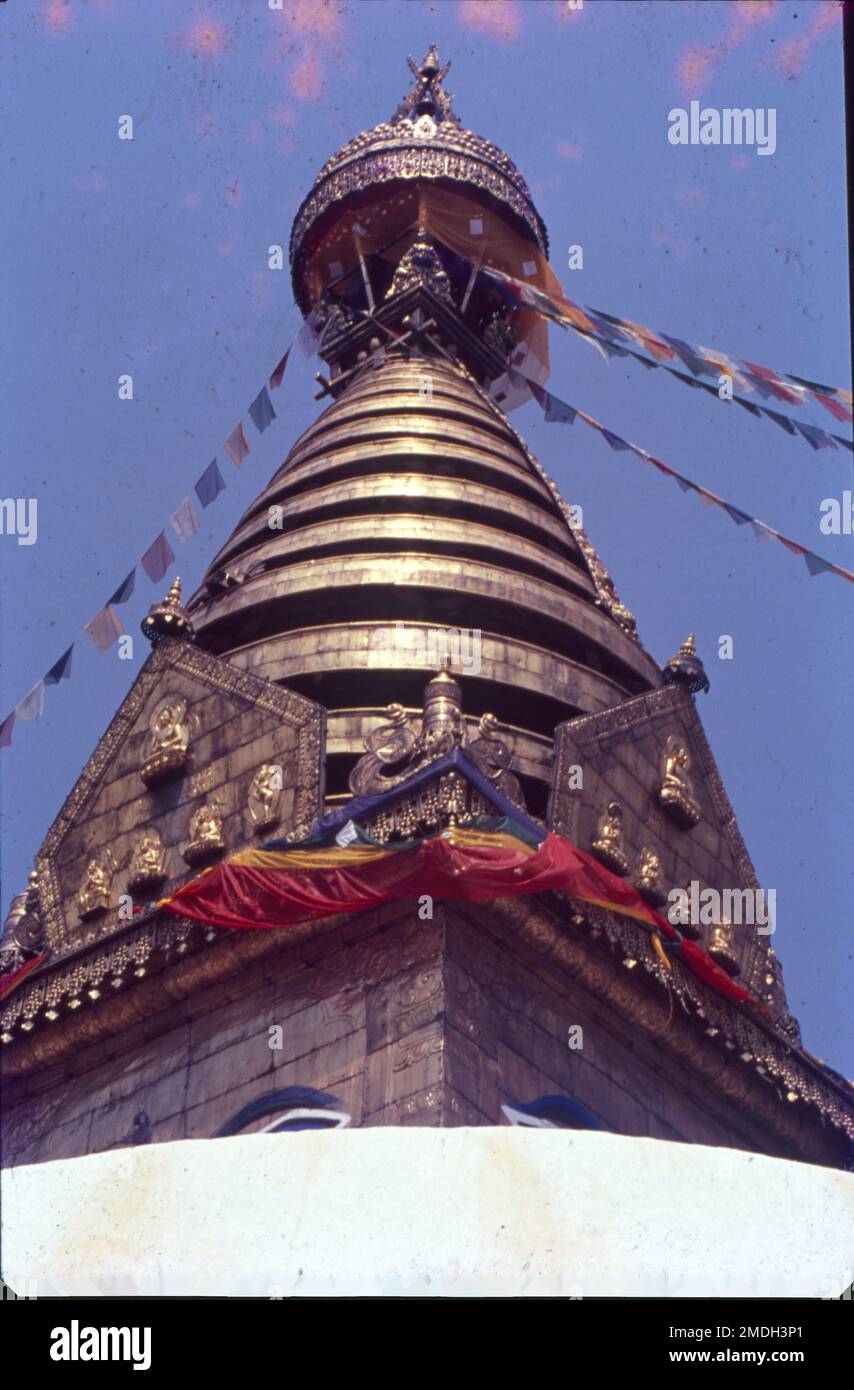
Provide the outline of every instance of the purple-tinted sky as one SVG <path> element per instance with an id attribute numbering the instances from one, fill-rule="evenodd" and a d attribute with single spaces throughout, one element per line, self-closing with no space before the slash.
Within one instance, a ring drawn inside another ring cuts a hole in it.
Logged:
<path id="1" fill-rule="evenodd" d="M 287 242 L 293 213 L 321 164 L 343 140 L 389 116 L 411 81 L 404 61 L 436 41 L 454 65 L 447 81 L 463 123 L 503 145 L 524 171 L 550 231 L 553 263 L 571 298 L 742 358 L 843 386 L 849 384 L 841 34 L 835 5 L 816 3 L 595 3 L 571 15 L 565 4 L 299 0 L 275 14 L 264 0 L 43 0 L 10 0 L 0 6 L 6 301 L 12 308 L 2 356 L 3 495 L 39 498 L 39 542 L 27 548 L 0 536 L 3 589 L 1 718 L 76 638 L 72 681 L 48 690 L 43 719 L 15 725 L 13 749 L 2 750 L 3 907 L 24 882 L 35 850 L 149 650 L 138 635 L 133 662 L 98 654 L 80 631 L 115 589 L 218 450 L 228 486 L 172 569 L 194 588 L 210 556 L 316 414 L 311 365 L 298 356 L 274 402 L 279 416 L 237 474 L 220 449 L 299 325 L 286 274 L 267 269 L 268 245 Z M 628 454 L 615 454 L 583 426 L 547 426 L 531 404 L 512 417 L 570 501 L 582 503 L 586 525 L 652 653 L 662 662 L 694 630 L 713 685 L 698 705 L 762 884 L 777 889 L 779 952 L 808 1047 L 854 1076 L 852 900 L 850 688 L 854 587 L 828 576 L 810 579 L 802 561 L 774 542 L 765 545 Z M 579 339 L 552 328 L 552 389 L 724 497 L 846 567 L 854 568 L 853 538 L 819 533 L 819 503 L 853 485 L 849 453 L 813 451 L 776 428 L 639 366 L 603 362 Z M 776 109 L 777 154 L 668 144 L 667 112 L 696 98 L 713 105 Z M 120 611 L 133 634 L 156 592 L 139 571 L 135 596 Z M 117 377 L 133 373 L 135 401 L 118 401 Z M 571 243 L 584 246 L 584 271 L 565 268 Z M 733 635 L 735 660 L 717 660 L 719 635 Z M 135 117 L 134 142 L 116 138 L 121 115 Z M 798 418 L 841 430 L 815 406 Z"/>

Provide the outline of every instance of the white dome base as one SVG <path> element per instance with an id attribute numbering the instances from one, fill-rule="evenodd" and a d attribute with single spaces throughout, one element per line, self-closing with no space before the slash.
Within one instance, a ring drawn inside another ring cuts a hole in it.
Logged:
<path id="1" fill-rule="evenodd" d="M 838 1297 L 854 1278 L 854 1174 L 730 1150 L 597 1133 L 503 1127 L 453 1128 L 381 1127 L 165 1143 L 10 1169 L 2 1173 L 2 1274 L 22 1294 L 257 1296 L 325 1295 L 769 1296 Z"/>

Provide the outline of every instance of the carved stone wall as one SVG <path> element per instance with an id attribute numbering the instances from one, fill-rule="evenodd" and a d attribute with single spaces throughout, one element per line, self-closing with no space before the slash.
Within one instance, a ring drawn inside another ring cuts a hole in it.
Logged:
<path id="1" fill-rule="evenodd" d="M 99 1038 L 95 1008 L 75 1050 L 66 1050 L 56 1063 L 5 1081 L 3 1163 L 37 1162 L 107 1149 L 127 1141 L 137 1110 L 148 1114 L 153 1142 L 209 1136 L 249 1100 L 285 1085 L 308 1085 L 333 1093 L 358 1125 L 493 1125 L 502 1123 L 501 1104 L 559 1092 L 576 1098 L 615 1132 L 729 1146 L 841 1165 L 843 1136 L 805 1107 L 788 1105 L 780 1087 L 707 1038 L 667 990 L 625 967 L 622 950 L 609 955 L 570 925 L 573 909 L 551 914 L 541 903 L 523 899 L 489 905 L 437 904 L 433 921 L 421 920 L 413 903 L 280 933 L 219 933 L 210 950 L 211 967 L 203 949 L 127 992 L 129 1027 Z M 569 1048 L 569 1028 L 582 1028 L 582 1048 Z M 281 1048 L 271 1046 L 271 1029 L 281 1026 Z M 134 1016 L 134 989 L 145 998 Z"/>

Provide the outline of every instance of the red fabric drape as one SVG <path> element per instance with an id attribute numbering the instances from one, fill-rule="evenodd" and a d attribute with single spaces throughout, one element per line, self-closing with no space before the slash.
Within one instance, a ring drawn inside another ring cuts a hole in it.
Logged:
<path id="1" fill-rule="evenodd" d="M 3 973 L 0 977 L 0 1000 L 4 999 L 38 966 L 48 957 L 43 953 L 28 960 L 21 966 L 13 970 Z"/>
<path id="2" fill-rule="evenodd" d="M 677 941 L 678 932 L 643 902 L 636 890 L 561 836 L 550 834 L 534 853 L 520 842 L 519 847 L 455 844 L 442 836 L 427 840 L 411 850 L 382 853 L 368 861 L 298 870 L 275 867 L 276 853 L 239 855 L 187 884 L 163 905 L 168 911 L 214 926 L 226 928 L 281 928 L 340 913 L 362 911 L 389 902 L 429 895 L 435 899 L 490 900 L 555 890 L 629 914 L 656 928 L 666 940 Z M 683 960 L 701 978 L 729 998 L 756 1003 L 748 991 L 736 983 L 700 948 L 686 939 L 679 948 Z M 264 868 L 246 861 L 266 860 Z"/>

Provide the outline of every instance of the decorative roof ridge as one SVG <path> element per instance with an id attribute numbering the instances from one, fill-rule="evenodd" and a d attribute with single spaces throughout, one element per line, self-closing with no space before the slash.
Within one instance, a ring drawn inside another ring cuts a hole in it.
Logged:
<path id="1" fill-rule="evenodd" d="M 437 780 L 450 771 L 456 771 L 464 777 L 506 817 L 516 822 L 532 836 L 542 840 L 547 832 L 543 825 L 535 821 L 515 803 L 508 798 L 484 775 L 464 748 L 458 747 L 423 767 L 415 770 L 402 781 L 385 791 L 374 795 L 356 795 L 345 805 L 327 813 L 316 822 L 311 835 L 327 834 L 353 820 L 380 813 L 401 799 Z"/>

